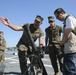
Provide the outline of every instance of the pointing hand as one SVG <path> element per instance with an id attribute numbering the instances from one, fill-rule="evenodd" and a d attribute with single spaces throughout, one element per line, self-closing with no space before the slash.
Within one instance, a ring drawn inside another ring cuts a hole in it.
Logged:
<path id="1" fill-rule="evenodd" d="M 0 17 L 1 22 L 5 25 L 8 26 L 10 25 L 10 21 L 6 18 Z"/>

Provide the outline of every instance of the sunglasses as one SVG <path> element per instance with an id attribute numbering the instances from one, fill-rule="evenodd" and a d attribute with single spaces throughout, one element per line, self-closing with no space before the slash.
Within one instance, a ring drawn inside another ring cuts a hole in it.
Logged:
<path id="1" fill-rule="evenodd" d="M 50 22 L 48 23 L 52 22 L 51 23 L 55 21 L 48 21 Z"/>

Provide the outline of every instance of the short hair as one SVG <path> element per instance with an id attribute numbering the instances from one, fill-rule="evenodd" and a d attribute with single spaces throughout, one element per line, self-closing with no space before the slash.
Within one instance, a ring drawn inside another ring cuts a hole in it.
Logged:
<path id="1" fill-rule="evenodd" d="M 57 8 L 54 12 L 55 15 L 56 13 L 58 14 L 62 13 L 60 12 L 67 13 L 61 8 Z"/>

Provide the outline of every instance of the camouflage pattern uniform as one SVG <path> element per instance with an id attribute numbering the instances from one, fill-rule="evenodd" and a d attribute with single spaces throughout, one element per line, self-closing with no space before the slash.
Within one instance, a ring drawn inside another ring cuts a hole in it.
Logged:
<path id="1" fill-rule="evenodd" d="M 24 73 L 27 68 L 27 60 L 25 56 L 28 54 L 28 55 L 32 54 L 32 48 L 28 40 L 30 39 L 26 38 L 26 34 L 24 30 L 23 33 L 23 34 L 17 45 L 18 50 L 18 54 L 20 63 L 20 66 L 22 74 Z M 34 24 L 30 24 L 29 26 L 32 37 L 34 41 L 35 42 L 38 38 L 43 36 L 44 34 L 42 30 L 40 28 L 36 29 L 34 28 Z M 25 25 L 21 26 L 24 28 L 25 28 Z"/>
<path id="2" fill-rule="evenodd" d="M 6 42 L 3 36 L 0 36 L 0 67 L 1 65 L 1 68 L 4 63 L 5 59 L 4 52 L 6 48 Z M 0 33 L 1 34 L 3 35 L 3 32 L 1 30 Z M 1 73 L 4 71 L 0 71 L 0 75 L 3 75 Z"/>
<path id="3" fill-rule="evenodd" d="M 49 50 L 48 53 L 49 51 L 49 56 L 51 60 L 52 65 L 54 69 L 54 72 L 57 73 L 58 72 L 58 68 L 57 59 L 58 58 L 59 63 L 61 71 L 62 71 L 63 61 L 61 60 L 61 56 L 63 52 L 61 50 L 59 45 L 60 41 L 60 40 L 62 29 L 63 28 L 57 25 L 56 25 L 53 27 L 50 26 L 45 29 L 46 35 L 48 37 L 49 41 L 48 48 L 49 46 Z"/>

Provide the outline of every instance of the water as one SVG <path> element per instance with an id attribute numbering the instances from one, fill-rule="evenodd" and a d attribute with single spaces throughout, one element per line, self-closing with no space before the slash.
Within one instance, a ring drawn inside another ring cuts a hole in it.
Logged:
<path id="1" fill-rule="evenodd" d="M 17 54 L 19 52 L 16 50 L 5 50 L 5 53 L 11 54 L 15 54 L 13 53 Z"/>

